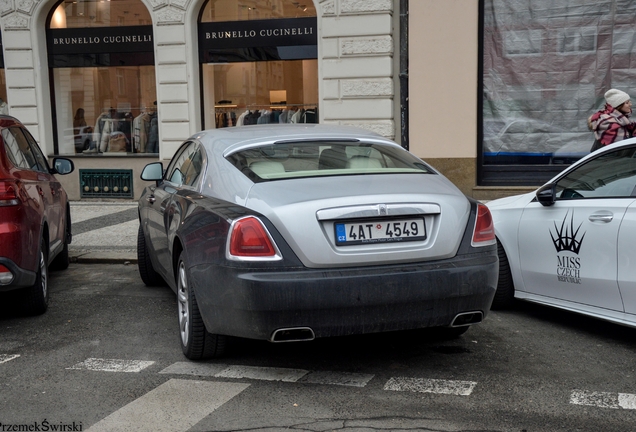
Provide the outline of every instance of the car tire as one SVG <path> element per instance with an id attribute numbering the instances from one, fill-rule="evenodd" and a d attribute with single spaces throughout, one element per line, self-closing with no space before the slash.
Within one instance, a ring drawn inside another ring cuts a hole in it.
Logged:
<path id="1" fill-rule="evenodd" d="M 47 310 L 49 301 L 48 282 L 49 282 L 48 273 L 48 256 L 45 242 L 43 238 L 40 243 L 38 264 L 35 283 L 30 287 L 26 288 L 23 292 L 22 304 L 26 313 L 30 315 L 38 315 L 42 314 Z"/>
<path id="2" fill-rule="evenodd" d="M 144 233 L 142 227 L 140 226 L 138 231 L 137 248 L 138 266 L 141 278 L 146 286 L 159 286 L 165 284 L 159 273 L 153 267 L 147 247 Z"/>
<path id="3" fill-rule="evenodd" d="M 69 266 L 69 256 L 68 243 L 65 242 L 62 250 L 54 259 L 51 264 L 50 269 L 54 271 L 66 270 Z"/>
<path id="4" fill-rule="evenodd" d="M 492 305 L 492 309 L 504 309 L 513 305 L 514 299 L 514 287 L 509 262 L 504 249 L 498 239 L 497 241 L 497 248 L 499 260 L 499 277 L 496 291 Z"/>
<path id="5" fill-rule="evenodd" d="M 71 239 L 71 231 L 70 208 L 67 208 L 66 223 L 66 228 L 64 236 L 64 243 L 62 251 L 53 259 L 50 266 L 50 270 L 57 271 L 64 270 L 69 267 L 69 251 L 68 247 L 69 239 Z"/>
<path id="6" fill-rule="evenodd" d="M 212 334 L 208 332 L 202 319 L 194 291 L 190 283 L 189 274 L 183 252 L 179 258 L 177 269 L 177 286 L 178 320 L 181 346 L 184 354 L 189 360 L 200 360 L 218 357 L 224 354 L 226 346 L 227 340 L 226 336 L 222 335 Z"/>

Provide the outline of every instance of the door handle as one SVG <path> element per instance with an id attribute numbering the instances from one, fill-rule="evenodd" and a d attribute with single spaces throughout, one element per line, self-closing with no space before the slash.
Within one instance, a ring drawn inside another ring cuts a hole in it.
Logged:
<path id="1" fill-rule="evenodd" d="M 613 214 L 609 212 L 605 213 L 599 213 L 593 214 L 589 216 L 589 220 L 592 222 L 597 222 L 608 223 L 612 221 L 613 219 Z"/>
<path id="2" fill-rule="evenodd" d="M 147 197 L 147 201 L 151 204 L 153 204 L 156 200 L 157 199 L 153 196 L 155 195 L 151 195 Z"/>

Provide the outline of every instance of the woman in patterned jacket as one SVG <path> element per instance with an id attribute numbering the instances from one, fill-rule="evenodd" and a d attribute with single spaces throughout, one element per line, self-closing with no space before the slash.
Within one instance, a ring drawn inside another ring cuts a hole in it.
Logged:
<path id="1" fill-rule="evenodd" d="M 628 94 L 618 89 L 610 89 L 605 94 L 606 103 L 604 109 L 597 112 L 588 118 L 588 127 L 594 132 L 595 140 L 591 150 L 594 151 L 604 146 L 632 137 L 636 129 L 636 122 L 633 122 L 628 118 L 632 111 L 632 103 Z"/>

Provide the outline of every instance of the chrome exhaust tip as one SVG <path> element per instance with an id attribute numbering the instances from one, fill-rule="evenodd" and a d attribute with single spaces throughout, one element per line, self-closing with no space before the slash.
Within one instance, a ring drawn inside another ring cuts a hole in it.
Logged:
<path id="1" fill-rule="evenodd" d="M 472 312 L 467 312 L 456 315 L 451 324 L 450 323 L 450 327 L 460 327 L 480 323 L 483 321 L 483 313 L 480 311 L 474 311 Z"/>
<path id="2" fill-rule="evenodd" d="M 284 328 L 275 330 L 272 334 L 270 341 L 278 343 L 283 342 L 291 342 L 310 341 L 315 339 L 315 335 L 312 329 L 308 327 L 296 327 L 294 328 Z"/>

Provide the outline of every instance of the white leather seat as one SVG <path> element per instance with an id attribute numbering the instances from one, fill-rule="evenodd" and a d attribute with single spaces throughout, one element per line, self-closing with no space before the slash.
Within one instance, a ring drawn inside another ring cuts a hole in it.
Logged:
<path id="1" fill-rule="evenodd" d="M 347 164 L 347 168 L 354 169 L 371 169 L 382 168 L 382 164 L 378 159 L 370 158 L 366 156 L 355 156 L 348 160 Z"/>
<path id="2" fill-rule="evenodd" d="M 267 177 L 272 174 L 284 173 L 285 171 L 283 164 L 279 162 L 273 161 L 257 161 L 250 164 L 250 169 L 260 177 Z"/>

